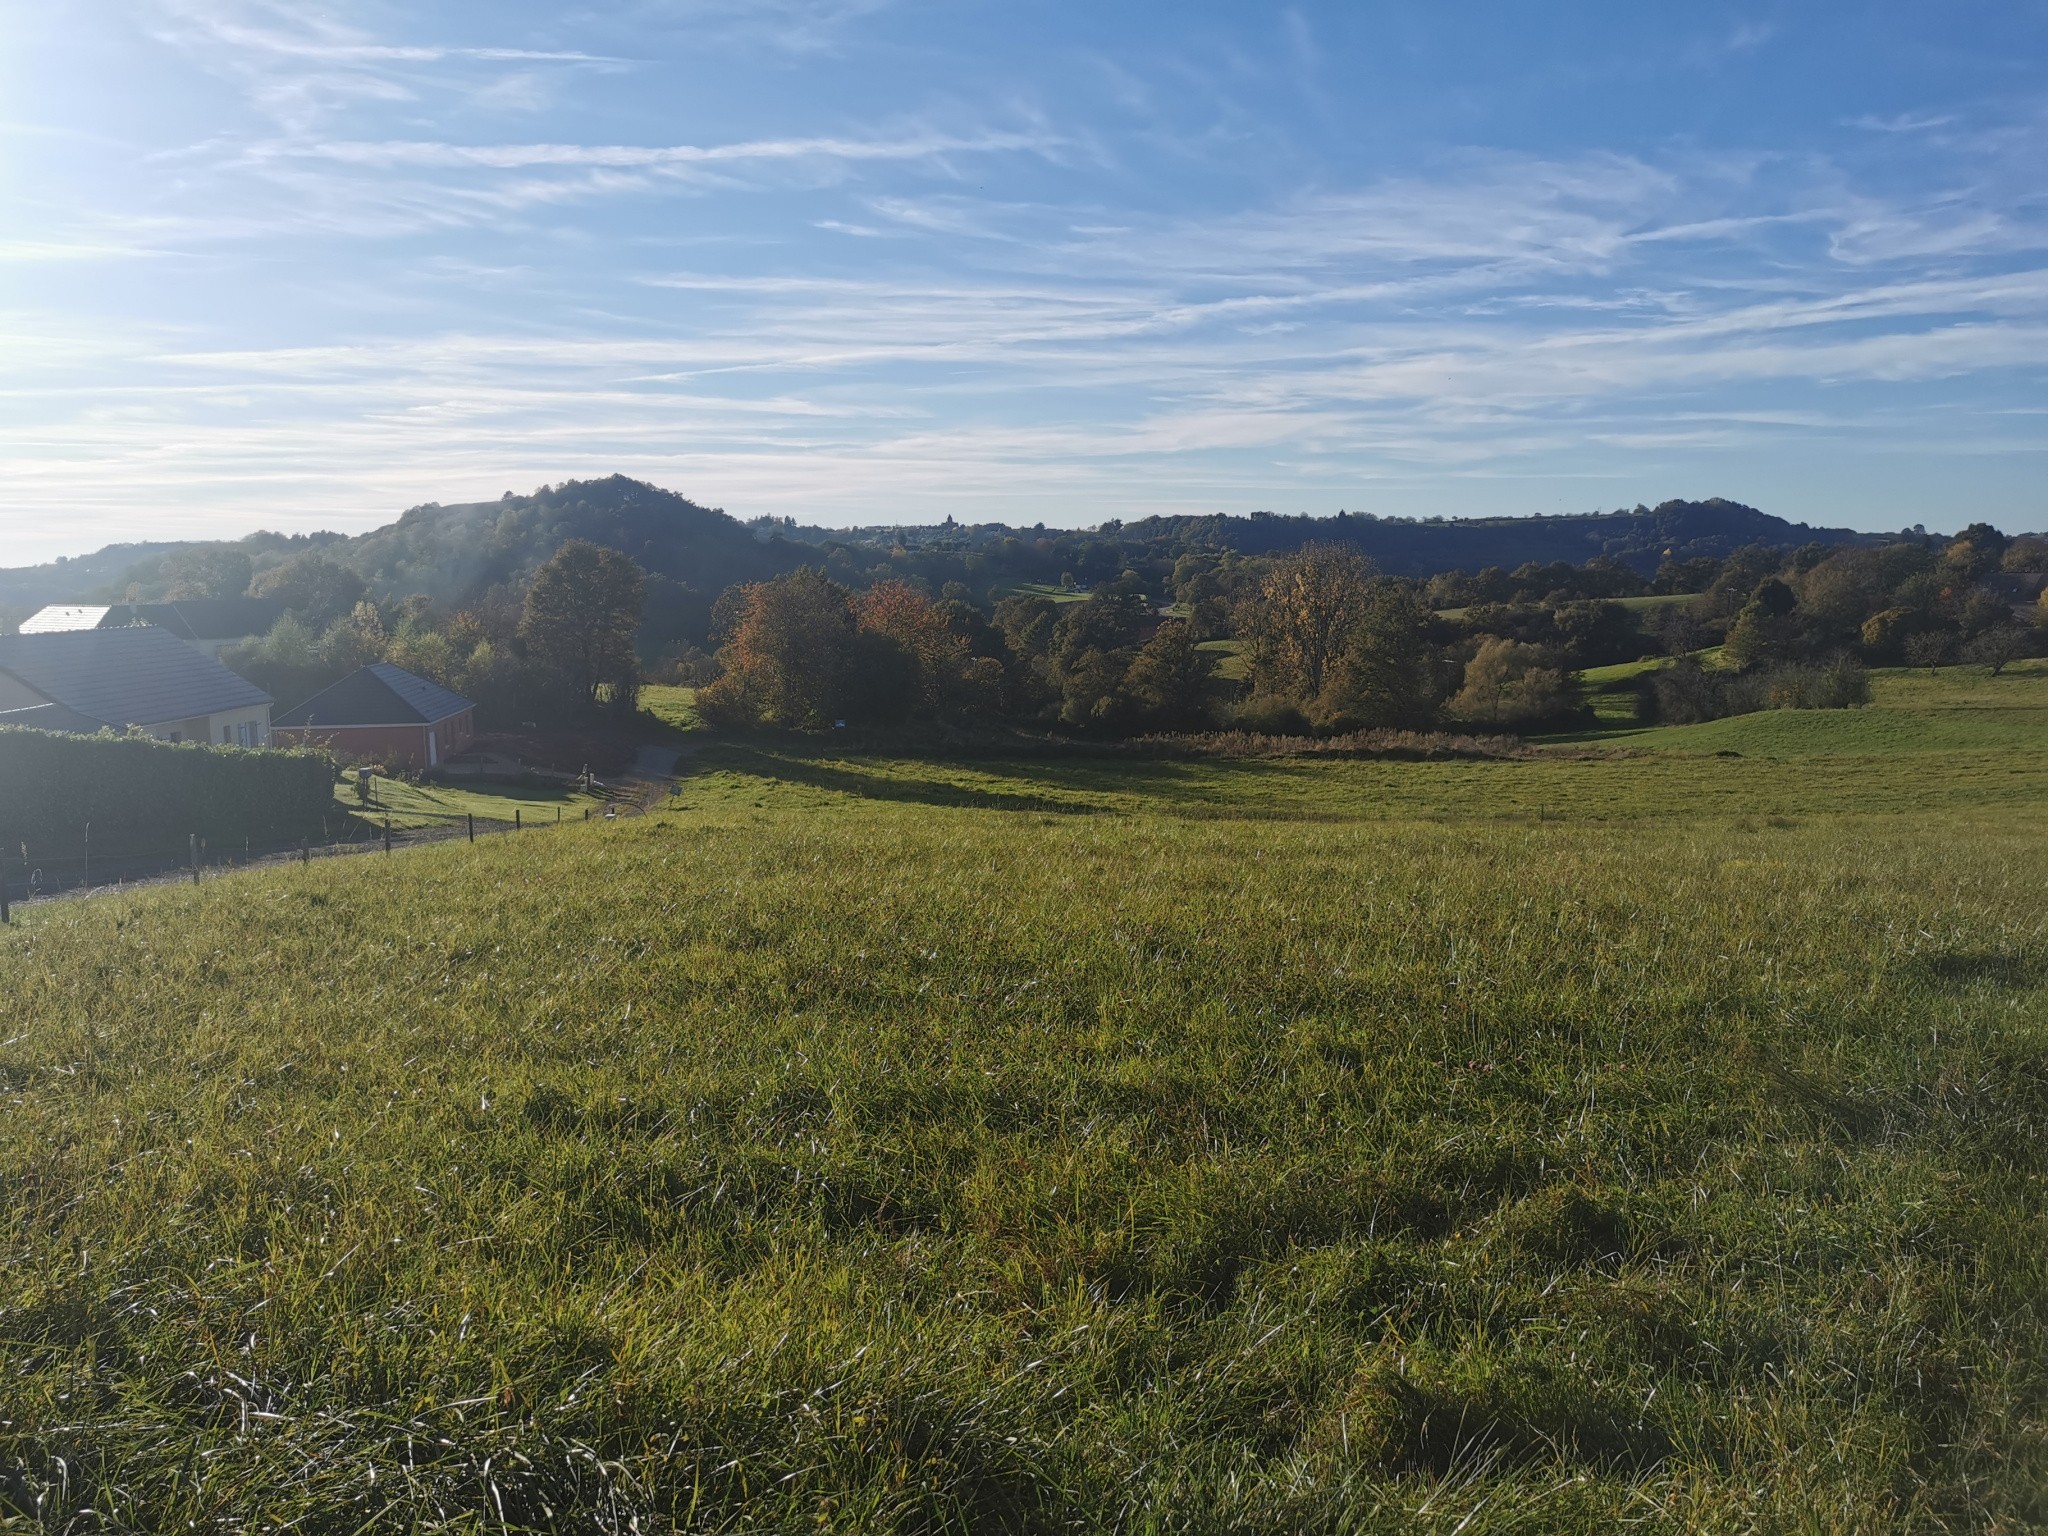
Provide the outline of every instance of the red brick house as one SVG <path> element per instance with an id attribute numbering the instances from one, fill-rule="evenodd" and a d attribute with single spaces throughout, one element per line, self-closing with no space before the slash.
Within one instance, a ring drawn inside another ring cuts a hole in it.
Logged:
<path id="1" fill-rule="evenodd" d="M 390 663 L 376 663 L 356 671 L 273 721 L 271 735 L 275 746 L 320 746 L 345 757 L 397 766 L 432 768 L 466 748 L 474 736 L 474 705 L 463 697 Z"/>

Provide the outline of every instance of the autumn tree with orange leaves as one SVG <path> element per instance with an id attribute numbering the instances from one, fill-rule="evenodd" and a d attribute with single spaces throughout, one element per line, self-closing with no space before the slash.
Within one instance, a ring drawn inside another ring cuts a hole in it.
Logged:
<path id="1" fill-rule="evenodd" d="M 734 614 L 719 656 L 724 675 L 697 695 L 699 712 L 722 724 L 817 728 L 843 720 L 862 723 L 897 721 L 914 712 L 940 716 L 995 706 L 1003 676 L 1001 661 L 976 653 L 951 604 L 935 604 L 906 583 L 890 580 L 857 595 L 813 568 L 738 589 L 728 607 Z"/>

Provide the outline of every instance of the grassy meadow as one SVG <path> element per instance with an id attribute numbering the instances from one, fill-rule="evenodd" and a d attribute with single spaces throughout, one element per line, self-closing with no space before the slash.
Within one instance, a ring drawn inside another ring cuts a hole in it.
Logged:
<path id="1" fill-rule="evenodd" d="M 1880 678 L 1878 707 L 1819 720 L 1753 716 L 1506 761 L 916 762 L 708 745 L 672 806 L 646 817 L 30 909 L 0 940 L 0 1527 L 58 1530 L 1084 1531 L 2012 1531 L 2048 1524 L 2048 672 Z"/>
<path id="2" fill-rule="evenodd" d="M 700 725 L 695 706 L 696 688 L 687 686 L 650 684 L 641 687 L 640 708 L 665 725 L 680 731 L 696 730 Z"/>
<path id="3" fill-rule="evenodd" d="M 395 829 L 448 826 L 467 816 L 493 821 L 512 821 L 516 814 L 532 825 L 550 825 L 558 820 L 582 819 L 588 810 L 602 811 L 606 803 L 603 796 L 571 788 L 555 788 L 544 785 L 521 787 L 486 784 L 411 783 L 401 778 L 379 775 L 374 782 L 375 803 L 366 805 L 357 798 L 353 777 L 337 784 L 334 797 L 339 808 L 356 813 L 378 826 L 388 819 Z"/>

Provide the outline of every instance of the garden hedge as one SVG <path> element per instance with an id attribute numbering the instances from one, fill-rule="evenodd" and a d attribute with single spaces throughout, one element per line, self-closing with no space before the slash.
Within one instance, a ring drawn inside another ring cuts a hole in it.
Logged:
<path id="1" fill-rule="evenodd" d="M 88 821 L 93 857 L 176 855 L 195 834 L 217 848 L 281 845 L 322 834 L 323 816 L 333 811 L 334 765 L 324 753 L 308 751 L 257 751 L 197 744 L 173 744 L 138 736 L 61 734 L 0 726 L 0 855 L 17 860 L 25 843 L 31 860 L 76 858 L 83 853 Z"/>

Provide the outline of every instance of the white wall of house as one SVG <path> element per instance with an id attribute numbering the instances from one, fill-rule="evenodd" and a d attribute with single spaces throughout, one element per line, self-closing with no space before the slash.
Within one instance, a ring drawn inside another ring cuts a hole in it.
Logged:
<path id="1" fill-rule="evenodd" d="M 143 733 L 159 739 L 248 747 L 266 747 L 270 740 L 270 706 L 266 704 L 186 719 L 153 723 L 139 727 Z"/>

